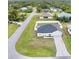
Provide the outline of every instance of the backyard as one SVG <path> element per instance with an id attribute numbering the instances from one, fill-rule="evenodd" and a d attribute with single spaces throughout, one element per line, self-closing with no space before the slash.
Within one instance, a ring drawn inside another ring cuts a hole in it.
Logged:
<path id="1" fill-rule="evenodd" d="M 41 37 L 42 38 L 40 38 L 36 36 L 36 31 L 35 33 L 34 28 L 36 21 L 38 21 L 37 17 L 35 16 L 34 16 L 31 21 L 28 25 L 27 27 L 23 32 L 20 38 L 16 44 L 16 50 L 20 53 L 27 56 L 36 57 L 46 57 L 44 56 L 48 57 L 51 56 L 51 57 L 56 55 L 56 50 L 55 45 L 53 39 L 45 39 Z"/>

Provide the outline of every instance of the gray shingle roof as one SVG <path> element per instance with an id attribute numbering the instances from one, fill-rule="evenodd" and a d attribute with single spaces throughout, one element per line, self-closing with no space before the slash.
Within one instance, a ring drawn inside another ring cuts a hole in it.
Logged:
<path id="1" fill-rule="evenodd" d="M 52 14 L 48 12 L 44 13 L 46 12 L 42 13 L 42 15 L 40 16 L 47 17 L 52 17 Z"/>
<path id="2" fill-rule="evenodd" d="M 37 33 L 51 33 L 58 30 L 58 29 L 55 24 L 51 25 L 53 24 L 48 24 L 41 26 L 37 29 Z M 54 25 L 55 25 L 55 26 L 54 27 Z M 58 25 L 57 24 L 57 26 L 58 26 Z"/>
<path id="3" fill-rule="evenodd" d="M 71 17 L 71 14 L 65 12 L 61 12 L 63 13 L 58 14 L 58 17 Z"/>

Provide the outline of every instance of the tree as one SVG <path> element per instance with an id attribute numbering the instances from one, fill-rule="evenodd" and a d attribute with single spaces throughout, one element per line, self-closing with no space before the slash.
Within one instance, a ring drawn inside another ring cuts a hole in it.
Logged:
<path id="1" fill-rule="evenodd" d="M 10 21 L 19 21 L 17 20 L 18 16 L 18 11 L 15 9 L 11 9 L 13 10 L 9 11 L 9 13 L 8 17 Z"/>
<path id="2" fill-rule="evenodd" d="M 37 7 L 37 11 L 38 13 L 41 12 L 42 9 L 39 7 Z"/>
<path id="3" fill-rule="evenodd" d="M 71 18 L 72 17 L 66 18 L 68 17 L 59 17 L 56 19 L 62 22 L 70 22 Z"/>
<path id="4" fill-rule="evenodd" d="M 54 13 L 53 19 L 56 20 L 58 19 L 58 16 L 55 14 Z"/>

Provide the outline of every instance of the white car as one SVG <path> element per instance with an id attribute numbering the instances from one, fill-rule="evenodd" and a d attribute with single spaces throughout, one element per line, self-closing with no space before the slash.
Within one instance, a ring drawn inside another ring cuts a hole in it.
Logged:
<path id="1" fill-rule="evenodd" d="M 68 26 L 68 31 L 70 35 L 71 33 L 71 26 Z"/>

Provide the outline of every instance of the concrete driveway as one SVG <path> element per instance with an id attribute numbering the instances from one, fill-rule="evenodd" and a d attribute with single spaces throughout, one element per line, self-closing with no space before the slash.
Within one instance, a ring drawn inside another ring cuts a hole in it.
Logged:
<path id="1" fill-rule="evenodd" d="M 56 33 L 55 31 L 55 34 L 53 38 L 54 38 L 54 40 L 56 47 L 57 51 L 56 56 L 70 56 L 68 52 L 62 39 L 62 32 L 61 31 L 57 31 Z"/>

